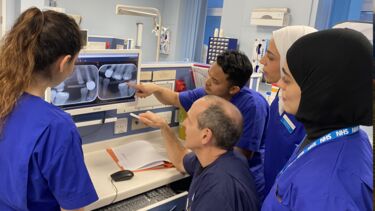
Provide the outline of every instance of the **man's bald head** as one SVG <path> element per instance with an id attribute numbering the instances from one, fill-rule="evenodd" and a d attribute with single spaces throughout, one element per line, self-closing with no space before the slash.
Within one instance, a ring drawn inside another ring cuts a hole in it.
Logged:
<path id="1" fill-rule="evenodd" d="M 198 117 L 198 125 L 199 129 L 208 128 L 211 130 L 215 140 L 215 144 L 219 147 L 228 150 L 232 148 L 241 136 L 242 130 L 242 116 L 240 112 L 233 104 L 226 100 L 222 98 L 212 95 L 208 95 L 201 98 L 194 103 L 191 109 L 194 109 Z"/>

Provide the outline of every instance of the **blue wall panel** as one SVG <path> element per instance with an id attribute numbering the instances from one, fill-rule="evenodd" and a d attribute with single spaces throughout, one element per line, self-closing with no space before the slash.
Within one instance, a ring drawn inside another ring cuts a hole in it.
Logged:
<path id="1" fill-rule="evenodd" d="M 208 8 L 223 8 L 224 0 L 208 0 Z"/>
<path id="2" fill-rule="evenodd" d="M 204 44 L 207 45 L 208 45 L 208 41 L 210 36 L 213 36 L 215 28 L 220 28 L 221 18 L 221 16 L 207 16 L 206 19 L 205 31 L 204 38 Z"/>

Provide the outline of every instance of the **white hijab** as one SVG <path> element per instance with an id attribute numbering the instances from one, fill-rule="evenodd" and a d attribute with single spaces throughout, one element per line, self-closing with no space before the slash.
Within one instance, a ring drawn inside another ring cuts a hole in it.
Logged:
<path id="1" fill-rule="evenodd" d="M 286 61 L 286 55 L 288 50 L 294 42 L 304 35 L 318 31 L 315 28 L 307 26 L 297 25 L 295 26 L 287 26 L 275 31 L 273 31 L 273 37 L 275 44 L 280 56 L 280 72 Z M 279 114 L 281 115 L 284 111 L 283 107 L 283 103 L 281 99 L 279 99 Z M 278 94 L 281 95 L 281 89 Z"/>

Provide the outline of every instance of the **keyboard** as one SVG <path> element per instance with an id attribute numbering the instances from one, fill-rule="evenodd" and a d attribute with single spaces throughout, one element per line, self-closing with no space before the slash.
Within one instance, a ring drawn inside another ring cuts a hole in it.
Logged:
<path id="1" fill-rule="evenodd" d="M 157 188 L 141 194 L 109 205 L 101 208 L 97 209 L 97 211 L 111 211 L 115 210 L 128 211 L 132 211 L 140 209 L 148 206 L 176 195 L 176 193 L 168 186 L 164 186 Z"/>

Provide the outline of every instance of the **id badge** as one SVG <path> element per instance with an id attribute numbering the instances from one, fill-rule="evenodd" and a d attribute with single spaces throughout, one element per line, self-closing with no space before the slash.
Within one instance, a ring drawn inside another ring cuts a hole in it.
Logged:
<path id="1" fill-rule="evenodd" d="M 282 116 L 282 118 L 280 120 L 282 124 L 283 124 L 290 134 L 294 131 L 296 127 L 286 114 L 284 113 Z"/>

